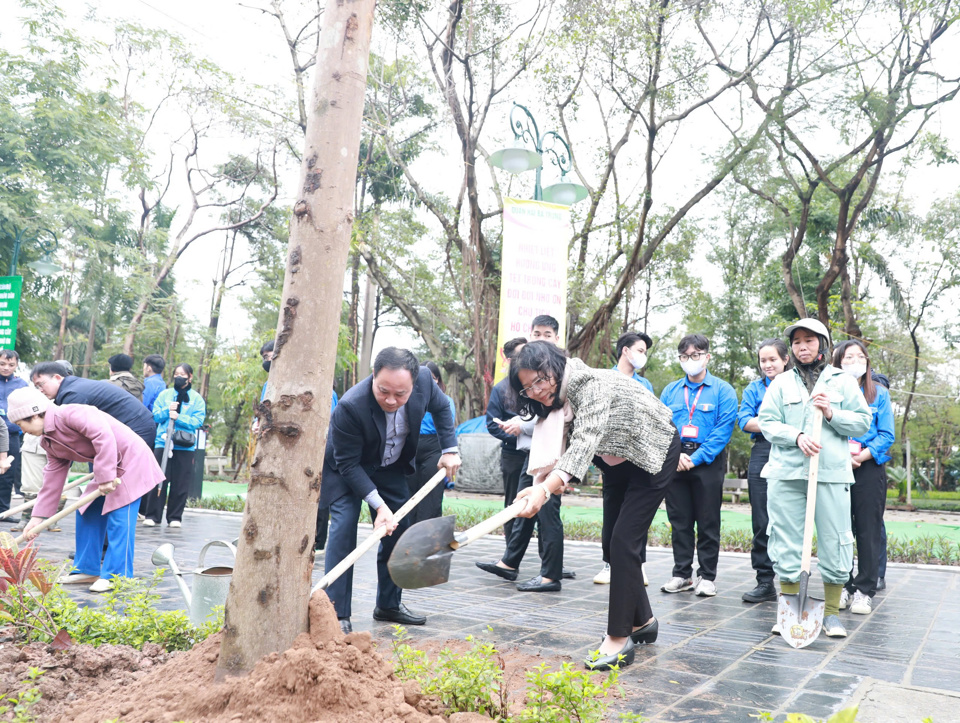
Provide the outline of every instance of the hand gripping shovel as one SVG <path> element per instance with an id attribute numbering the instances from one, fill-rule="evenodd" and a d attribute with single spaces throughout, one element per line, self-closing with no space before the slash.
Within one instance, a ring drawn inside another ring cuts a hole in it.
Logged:
<path id="1" fill-rule="evenodd" d="M 798 594 L 780 594 L 777 614 L 782 638 L 794 648 L 799 649 L 811 644 L 820 634 L 824 617 L 825 600 L 811 597 L 807 594 L 810 573 L 812 541 L 815 517 L 819 453 L 810 457 L 800 579 Z M 822 418 L 822 411 L 816 407 L 813 421 L 812 440 L 819 444 L 821 436 Z"/>
<path id="2" fill-rule="evenodd" d="M 404 589 L 413 589 L 438 585 L 448 581 L 453 552 L 495 530 L 524 510 L 527 504 L 526 498 L 522 498 L 492 517 L 461 533 L 455 534 L 455 515 L 423 521 L 410 527 L 398 541 L 388 562 L 388 571 L 395 584 Z"/>
<path id="3" fill-rule="evenodd" d="M 99 487 L 94 491 L 89 493 L 70 505 L 65 506 L 63 510 L 45 520 L 34 527 L 31 531 L 40 532 L 48 528 L 53 526 L 63 518 L 77 511 L 81 508 L 94 501 L 102 495 L 107 493 L 102 492 Z M 18 545 L 25 541 L 25 534 L 14 539 L 14 543 Z"/>
<path id="4" fill-rule="evenodd" d="M 37 498 L 12 508 L 1 514 L 0 519 L 4 519 L 12 516 L 16 514 L 32 508 L 37 503 Z M 94 477 L 92 473 L 83 476 L 73 481 L 66 484 L 63 489 L 64 493 L 69 490 L 77 487 L 89 481 Z"/>
<path id="5" fill-rule="evenodd" d="M 367 538 L 352 552 L 331 570 L 323 576 L 311 590 L 311 595 L 316 591 L 325 589 L 337 579 L 348 569 L 354 565 L 363 555 L 380 541 L 386 534 L 386 527 L 382 526 L 374 529 L 373 533 Z M 401 508 L 394 513 L 394 519 L 398 521 L 407 515 L 446 475 L 445 469 L 441 469 L 414 494 Z"/>

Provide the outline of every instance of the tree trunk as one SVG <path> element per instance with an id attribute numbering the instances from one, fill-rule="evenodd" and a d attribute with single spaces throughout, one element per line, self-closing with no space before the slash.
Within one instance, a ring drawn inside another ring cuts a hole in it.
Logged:
<path id="1" fill-rule="evenodd" d="M 360 256 L 359 252 L 353 252 L 351 256 L 351 285 L 348 323 L 351 345 L 351 349 L 356 357 L 359 351 L 359 324 L 358 309 L 360 293 L 359 280 Z M 352 387 L 358 380 L 358 371 L 357 362 L 353 361 L 345 372 L 345 389 Z"/>
<path id="2" fill-rule="evenodd" d="M 71 257 L 71 262 L 70 271 L 65 281 L 65 286 L 62 299 L 58 340 L 53 355 L 54 360 L 64 359 L 65 338 L 67 322 L 69 317 L 69 309 L 71 294 L 72 278 L 75 266 L 75 259 Z"/>
<path id="3" fill-rule="evenodd" d="M 89 326 L 87 343 L 84 358 L 83 367 L 81 375 L 84 378 L 88 378 L 92 362 L 95 343 L 96 325 L 99 308 L 95 303 L 91 310 L 91 317 Z"/>
<path id="4" fill-rule="evenodd" d="M 201 379 L 199 395 L 205 399 L 208 395 L 210 378 L 210 368 L 215 348 L 222 302 L 225 291 L 225 284 L 221 281 L 217 287 L 209 321 L 207 334 L 201 359 L 201 368 L 200 373 Z"/>
<path id="5" fill-rule="evenodd" d="M 370 374 L 372 359 L 372 350 L 374 338 L 374 320 L 377 313 L 376 305 L 376 286 L 369 271 L 366 275 L 364 301 L 364 313 L 360 352 L 359 356 L 358 377 L 363 379 Z"/>
<path id="6" fill-rule="evenodd" d="M 309 595 L 313 565 L 313 538 L 336 355 L 344 274 L 351 241 L 353 206 L 365 88 L 375 0 L 328 0 L 324 15 L 298 195 L 294 207 L 275 353 L 265 399 L 258 408 L 260 436 L 251 475 L 235 569 L 226 606 L 224 635 L 218 663 L 217 676 L 248 673 L 263 655 L 288 649 L 297 635 L 307 630 Z"/>
<path id="7" fill-rule="evenodd" d="M 905 406 L 902 420 L 900 438 L 901 444 L 905 444 L 908 439 L 907 428 L 910 412 L 917 385 L 919 369 L 920 346 L 918 341 L 917 332 L 919 325 L 919 317 L 917 323 L 910 330 L 910 336 L 914 349 L 913 370 L 911 382 L 911 388 Z"/>

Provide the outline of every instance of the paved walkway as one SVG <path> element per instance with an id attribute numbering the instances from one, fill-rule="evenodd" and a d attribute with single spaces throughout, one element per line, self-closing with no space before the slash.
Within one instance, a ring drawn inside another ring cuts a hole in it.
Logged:
<path id="1" fill-rule="evenodd" d="M 841 613 L 849 638 L 839 641 L 822 636 L 804 650 L 794 650 L 768 632 L 775 616 L 775 603 L 747 605 L 739 597 L 755 583 L 747 554 L 721 553 L 717 598 L 697 598 L 691 593 L 665 595 L 658 588 L 671 575 L 671 551 L 653 548 L 648 553 L 649 594 L 660 625 L 658 643 L 638 650 L 637 661 L 620 676 L 626 695 L 614 707 L 640 713 L 652 721 L 752 721 L 751 714 L 767 710 L 782 720 L 787 712 L 802 712 L 818 718 L 859 702 L 872 711 L 865 721 L 957 720 L 960 697 L 960 569 L 889 565 L 886 591 L 878 594 L 870 617 Z M 592 577 L 601 566 L 599 544 L 568 542 L 564 565 L 579 575 L 558 593 L 518 593 L 512 585 L 475 568 L 475 560 L 496 560 L 503 548 L 502 538 L 488 536 L 455 555 L 448 584 L 404 593 L 404 601 L 412 610 L 429 615 L 427 626 L 409 629 L 414 638 L 450 639 L 472 634 L 494 642 L 502 648 L 515 646 L 527 652 L 579 661 L 597 645 L 605 629 L 608 588 L 592 584 Z M 187 511 L 182 529 L 138 528 L 135 574 L 152 575 L 151 553 L 161 542 L 173 542 L 181 570 L 193 570 L 202 544 L 212 539 L 234 540 L 240 528 L 240 514 Z M 354 587 L 354 629 L 370 629 L 377 639 L 389 640 L 392 627 L 372 620 L 375 589 L 375 554 L 369 553 L 358 565 Z M 72 521 L 59 533 L 44 533 L 41 538 L 41 556 L 54 560 L 64 559 L 74 543 Z M 169 573 L 160 588 L 165 610 L 186 607 Z M 521 571 L 521 580 L 538 573 L 533 545 Z M 216 547 L 207 564 L 226 560 Z M 81 589 L 76 596 L 94 603 L 96 596 Z M 318 561 L 314 581 L 323 573 Z"/>

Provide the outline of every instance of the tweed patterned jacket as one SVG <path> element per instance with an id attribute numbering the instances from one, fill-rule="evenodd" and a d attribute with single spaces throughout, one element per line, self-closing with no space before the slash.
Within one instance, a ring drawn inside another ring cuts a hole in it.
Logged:
<path id="1" fill-rule="evenodd" d="M 670 444 L 676 432 L 672 419 L 672 413 L 656 396 L 630 378 L 615 370 L 601 370 L 590 368 L 579 359 L 569 359 L 566 392 L 566 400 L 570 403 L 574 417 L 566 450 L 554 468 L 582 480 L 594 456 L 598 454 L 622 457 L 649 473 L 661 471 Z"/>

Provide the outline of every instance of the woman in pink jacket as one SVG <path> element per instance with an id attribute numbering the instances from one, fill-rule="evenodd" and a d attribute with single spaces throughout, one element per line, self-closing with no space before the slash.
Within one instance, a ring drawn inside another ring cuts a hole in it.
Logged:
<path id="1" fill-rule="evenodd" d="M 31 520 L 24 533 L 28 540 L 38 535 L 31 529 L 56 512 L 68 472 L 73 462 L 93 463 L 94 483 L 106 494 L 78 511 L 76 518 L 76 552 L 73 572 L 60 579 L 61 583 L 91 583 L 90 591 L 104 592 L 112 588 L 111 576 L 133 577 L 134 542 L 139 500 L 164 479 L 152 452 L 142 439 L 125 425 L 95 407 L 75 404 L 56 406 L 35 388 L 23 388 L 10 393 L 7 416 L 24 431 L 41 437 L 40 443 L 48 456 L 43 482 Z M 105 537 L 108 547 L 100 562 Z"/>

